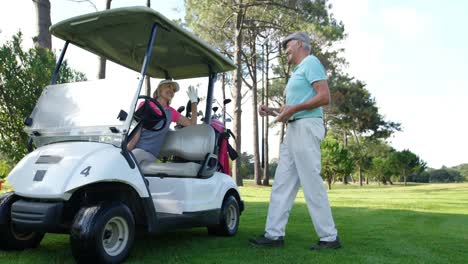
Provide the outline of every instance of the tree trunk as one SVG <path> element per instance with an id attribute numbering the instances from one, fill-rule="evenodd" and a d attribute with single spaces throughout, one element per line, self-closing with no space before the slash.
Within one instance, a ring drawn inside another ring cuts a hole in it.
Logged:
<path id="1" fill-rule="evenodd" d="M 37 29 L 38 35 L 33 38 L 34 46 L 50 50 L 52 48 L 51 35 L 49 31 L 49 27 L 51 26 L 51 21 L 50 12 L 51 6 L 49 0 L 33 0 L 34 6 L 35 4 L 37 23 Z"/>
<path id="2" fill-rule="evenodd" d="M 367 177 L 365 178 L 366 184 L 367 186 L 369 183 L 369 177 Z"/>
<path id="3" fill-rule="evenodd" d="M 359 179 L 359 183 L 361 187 L 363 186 L 363 182 L 362 171 L 361 166 L 358 166 Z"/>
<path id="4" fill-rule="evenodd" d="M 151 97 L 151 77 L 148 75 L 146 75 L 145 79 L 146 95 L 150 97 Z"/>
<path id="5" fill-rule="evenodd" d="M 106 59 L 103 57 L 99 57 L 99 64 L 98 75 L 98 79 L 105 79 L 106 75 Z M 112 0 L 106 0 L 106 10 L 110 9 Z"/>
<path id="6" fill-rule="evenodd" d="M 331 177 L 327 177 L 327 179 L 328 189 L 331 190 Z"/>
<path id="7" fill-rule="evenodd" d="M 407 186 L 407 178 L 406 171 L 404 168 L 403 172 L 404 182 L 404 186 Z"/>
<path id="8" fill-rule="evenodd" d="M 284 138 L 285 134 L 286 125 L 285 123 L 281 123 L 280 134 L 280 144 L 283 143 Z"/>
<path id="9" fill-rule="evenodd" d="M 343 142 L 344 148 L 347 148 L 348 141 L 347 138 L 347 133 L 348 132 L 344 131 L 344 135 Z M 347 175 L 343 176 L 343 184 L 346 184 L 344 185 L 348 184 L 347 176 L 345 176 Z"/>
<path id="10" fill-rule="evenodd" d="M 344 148 L 347 148 L 348 141 L 347 138 L 347 133 L 345 130 L 344 133 L 343 142 Z"/>
<path id="11" fill-rule="evenodd" d="M 269 131 L 268 124 L 269 120 L 268 116 L 265 116 L 263 122 L 264 120 L 264 159 L 265 161 L 264 166 L 264 170 L 263 185 L 268 186 L 269 184 L 269 140 L 268 142 Z M 266 45 L 265 73 L 265 77 L 264 88 L 265 95 L 264 97 L 265 101 L 263 104 L 268 106 L 269 104 L 269 80 L 268 82 L 269 77 L 268 73 L 269 69 L 269 57 L 268 42 Z"/>
<path id="12" fill-rule="evenodd" d="M 242 33 L 243 7 L 240 6 L 242 4 L 242 0 L 240 0 L 239 3 L 239 9 L 236 15 L 235 41 L 234 46 L 234 63 L 236 67 L 233 78 L 234 84 L 234 117 L 233 124 L 234 134 L 236 135 L 235 150 L 241 155 L 241 116 L 242 112 L 241 107 L 241 103 L 242 95 L 241 96 L 242 81 L 241 76 L 242 72 L 241 57 L 242 41 L 243 43 Z M 232 175 L 238 186 L 243 186 L 242 176 L 240 173 L 240 161 L 241 160 L 237 159 L 233 161 Z"/>
<path id="13" fill-rule="evenodd" d="M 280 148 L 281 150 L 281 143 L 283 143 L 284 137 L 285 135 L 286 123 L 282 122 L 281 124 L 280 133 L 280 141 L 279 152 L 277 153 L 281 153 Z M 288 64 L 287 68 L 284 72 L 285 76 L 285 80 L 286 84 L 288 83 L 289 79 L 289 65 L 291 64 Z M 287 104 L 286 103 L 286 99 L 285 92 L 286 89 L 284 87 L 283 98 L 283 105 Z M 280 56 L 282 53 L 282 49 L 280 49 Z"/>
<path id="14" fill-rule="evenodd" d="M 258 106 L 257 83 L 257 69 L 256 42 L 253 38 L 252 53 L 253 54 L 252 61 L 252 100 L 253 120 L 253 124 L 254 130 L 253 128 L 254 150 L 254 175 L 255 181 L 257 185 L 262 185 L 262 180 L 261 182 L 262 177 L 260 167 L 259 139 L 258 124 L 258 119 L 257 110 Z"/>

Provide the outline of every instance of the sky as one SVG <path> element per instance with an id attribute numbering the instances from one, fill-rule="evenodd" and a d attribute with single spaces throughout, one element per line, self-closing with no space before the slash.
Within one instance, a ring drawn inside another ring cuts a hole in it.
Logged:
<path id="1" fill-rule="evenodd" d="M 468 2 L 460 0 L 444 1 L 431 0 L 427 1 L 418 0 L 392 1 L 362 0 L 356 1 L 332 0 L 332 12 L 336 19 L 343 21 L 348 37 L 342 44 L 346 50 L 344 56 L 349 61 L 348 74 L 367 83 L 367 88 L 375 98 L 380 111 L 387 119 L 401 123 L 404 131 L 396 133 L 390 140 L 392 146 L 398 150 L 409 149 L 420 156 L 431 167 L 452 166 L 468 162 L 466 151 L 468 144 L 468 123 L 465 118 L 468 113 L 468 78 L 466 74 L 468 67 L 468 35 L 466 34 Z"/>
<path id="2" fill-rule="evenodd" d="M 468 122 L 463 121 L 468 113 L 468 78 L 465 74 L 468 69 L 468 35 L 466 34 L 468 1 L 456 0 L 447 1 L 397 0 L 389 1 L 367 0 L 331 0 L 333 17 L 344 23 L 347 38 L 338 45 L 346 50 L 343 54 L 348 63 L 345 71 L 354 77 L 365 82 L 367 88 L 375 99 L 380 112 L 388 120 L 402 123 L 402 131 L 395 133 L 388 141 L 397 150 L 409 149 L 421 157 L 431 168 L 439 168 L 444 165 L 448 167 L 468 162 L 468 158 L 465 154 L 468 147 Z M 34 4 L 29 0 L 1 1 L 0 6 L 0 45 L 19 30 L 23 32 L 25 46 L 32 46 L 31 38 L 37 34 Z M 86 3 L 78 3 L 66 0 L 51 0 L 51 12 L 52 24 L 73 16 L 95 11 L 93 6 Z M 89 79 L 94 79 L 97 72 L 97 57 L 78 48 L 71 46 L 66 56 L 72 67 L 85 73 Z M 170 19 L 183 18 L 183 0 L 152 0 L 152 7 Z M 243 106 L 242 150 L 252 154 L 252 108 L 248 100 Z M 204 96 L 206 83 L 204 78 L 180 82 L 182 88 L 173 103 L 174 106 L 184 105 L 187 99 L 184 90 L 188 85 L 201 84 L 200 94 Z M 109 64 L 107 72 L 108 78 L 122 78 L 137 83 L 138 73 L 123 70 L 120 66 Z M 146 5 L 146 0 L 113 0 L 112 7 L 136 5 Z M 270 158 L 278 157 L 278 140 L 274 130 L 270 139 Z M 53 38 L 53 49 L 59 52 L 64 42 Z M 95 0 L 97 8 L 101 10 L 105 7 L 105 0 Z M 220 89 L 216 89 L 215 98 L 221 98 Z M 152 80 L 154 88 L 159 80 Z M 227 110 L 232 114 L 232 105 Z"/>

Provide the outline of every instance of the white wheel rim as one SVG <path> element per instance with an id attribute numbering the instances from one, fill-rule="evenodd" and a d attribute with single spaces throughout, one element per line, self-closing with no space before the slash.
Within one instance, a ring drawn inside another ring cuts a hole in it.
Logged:
<path id="1" fill-rule="evenodd" d="M 126 247 L 129 239 L 129 228 L 126 220 L 121 217 L 112 217 L 106 224 L 102 233 L 102 244 L 104 249 L 108 255 L 112 256 L 116 256 L 122 253 Z"/>
<path id="2" fill-rule="evenodd" d="M 237 220 L 238 216 L 237 215 L 237 211 L 234 205 L 231 204 L 228 208 L 227 210 L 226 219 L 227 226 L 229 230 L 234 230 L 237 224 Z"/>

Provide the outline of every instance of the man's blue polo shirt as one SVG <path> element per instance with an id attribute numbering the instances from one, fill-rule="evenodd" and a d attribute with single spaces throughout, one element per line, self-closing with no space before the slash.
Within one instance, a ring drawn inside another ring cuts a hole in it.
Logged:
<path id="1" fill-rule="evenodd" d="M 326 72 L 323 66 L 315 56 L 309 55 L 301 61 L 301 63 L 294 68 L 291 76 L 286 86 L 286 105 L 296 105 L 307 101 L 317 94 L 315 90 L 312 86 L 314 82 L 322 80 L 327 80 Z M 306 110 L 295 113 L 290 119 L 295 119 L 315 117 L 323 118 L 323 111 L 321 106 L 310 110 Z"/>

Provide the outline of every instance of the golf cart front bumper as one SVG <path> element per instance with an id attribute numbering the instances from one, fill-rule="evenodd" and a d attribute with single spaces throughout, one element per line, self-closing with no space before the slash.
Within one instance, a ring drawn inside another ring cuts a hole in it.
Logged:
<path id="1" fill-rule="evenodd" d="M 62 202 L 39 202 L 22 200 L 18 200 L 11 205 L 11 222 L 20 229 L 24 230 L 42 232 L 57 232 L 59 229 L 64 203 Z"/>

